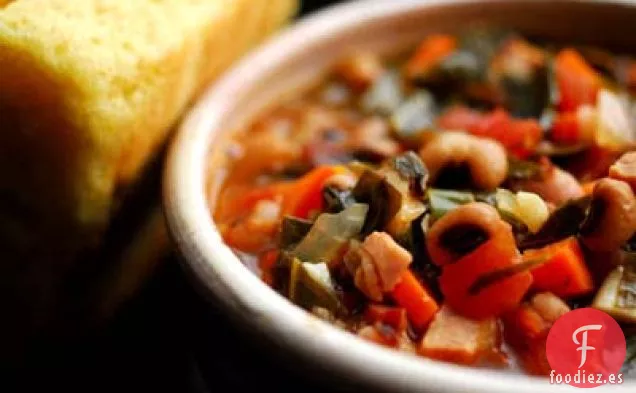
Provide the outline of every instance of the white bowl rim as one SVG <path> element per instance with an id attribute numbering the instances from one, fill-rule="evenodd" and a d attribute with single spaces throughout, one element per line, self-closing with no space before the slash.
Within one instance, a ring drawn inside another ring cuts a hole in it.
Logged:
<path id="1" fill-rule="evenodd" d="M 316 318 L 287 301 L 249 271 L 223 242 L 210 216 L 205 188 L 207 173 L 206 161 L 216 125 L 232 105 L 232 100 L 227 98 L 254 82 L 265 72 L 276 67 L 280 52 L 299 50 L 308 37 L 315 37 L 325 32 L 336 33 L 355 24 L 386 15 L 404 13 L 424 7 L 481 3 L 485 0 L 401 0 L 399 4 L 384 0 L 364 0 L 332 6 L 298 22 L 271 41 L 246 57 L 218 82 L 207 90 L 184 119 L 170 148 L 164 176 L 164 207 L 170 232 L 184 258 L 184 263 L 204 289 L 214 294 L 230 312 L 234 313 L 252 328 L 257 329 L 270 339 L 306 359 L 310 358 L 329 371 L 347 376 L 366 385 L 389 391 L 480 392 L 498 393 L 521 392 L 558 392 L 572 389 L 568 386 L 550 385 L 546 379 L 482 369 L 463 367 L 405 354 L 369 343 Z M 636 384 L 627 383 L 623 385 L 603 386 L 595 391 L 634 391 Z M 606 3 L 635 5 L 631 0 L 614 0 Z M 264 69 L 255 73 L 253 64 L 263 65 Z M 594 0 L 580 0 L 584 3 L 599 3 Z"/>

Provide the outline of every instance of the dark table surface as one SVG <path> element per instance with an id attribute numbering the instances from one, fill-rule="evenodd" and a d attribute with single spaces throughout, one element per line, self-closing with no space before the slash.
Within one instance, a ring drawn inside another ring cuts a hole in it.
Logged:
<path id="1" fill-rule="evenodd" d="M 271 352 L 253 344 L 228 321 L 221 311 L 199 296 L 190 285 L 175 256 L 171 256 L 160 266 L 140 292 L 123 307 L 107 325 L 85 337 L 78 337 L 73 341 L 41 348 L 29 361 L 27 367 L 0 378 L 0 391 L 105 392 L 222 392 L 227 391 L 246 392 L 258 389 L 263 391 L 314 390 L 326 391 L 298 375 L 297 366 L 273 357 Z M 303 1 L 301 14 L 306 14 L 335 0 Z"/>

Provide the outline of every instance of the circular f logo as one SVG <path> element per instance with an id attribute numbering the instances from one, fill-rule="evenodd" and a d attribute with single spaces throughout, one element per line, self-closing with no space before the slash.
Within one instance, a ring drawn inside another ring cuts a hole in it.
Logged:
<path id="1" fill-rule="evenodd" d="M 546 344 L 546 353 L 548 361 L 553 370 L 552 375 L 566 376 L 563 380 L 564 382 L 577 387 L 595 387 L 606 383 L 610 383 L 618 377 L 626 355 L 626 344 L 624 334 L 616 321 L 604 312 L 590 308 L 582 308 L 567 313 L 557 320 L 549 332 Z"/>
<path id="2" fill-rule="evenodd" d="M 577 351 L 581 351 L 581 362 L 577 368 L 581 368 L 585 365 L 587 358 L 587 350 L 595 350 L 596 348 L 587 345 L 588 343 L 588 330 L 601 330 L 603 325 L 585 325 L 575 330 L 572 336 L 572 339 L 575 344 L 580 344 L 581 346 L 577 348 Z M 582 337 L 581 343 L 577 337 L 580 332 Z"/>

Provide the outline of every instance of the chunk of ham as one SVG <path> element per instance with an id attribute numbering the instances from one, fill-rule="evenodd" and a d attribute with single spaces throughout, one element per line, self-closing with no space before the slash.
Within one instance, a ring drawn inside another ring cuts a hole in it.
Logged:
<path id="1" fill-rule="evenodd" d="M 381 301 L 384 293 L 391 291 L 400 280 L 402 275 L 408 268 L 412 261 L 411 254 L 394 241 L 390 235 L 384 232 L 374 232 L 367 236 L 362 244 L 349 250 L 345 258 L 345 263 L 353 277 L 356 287 L 372 300 Z"/>
<path id="2" fill-rule="evenodd" d="M 436 315 L 421 343 L 419 351 L 422 355 L 439 360 L 469 365 L 493 359 L 496 355 L 500 356 L 501 334 L 496 318 L 492 318 L 478 321 L 466 318 L 456 313 L 448 306 L 444 305 Z"/>

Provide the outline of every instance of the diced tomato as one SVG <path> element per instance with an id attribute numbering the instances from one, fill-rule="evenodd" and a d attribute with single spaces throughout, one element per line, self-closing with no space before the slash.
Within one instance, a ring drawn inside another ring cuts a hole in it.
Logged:
<path id="1" fill-rule="evenodd" d="M 428 72 L 436 66 L 445 58 L 455 50 L 457 45 L 456 38 L 450 35 L 436 34 L 428 37 L 419 45 L 414 54 L 408 61 L 405 67 L 405 72 L 408 78 L 415 78 Z"/>
<path id="2" fill-rule="evenodd" d="M 565 112 L 557 115 L 557 116 L 552 126 L 551 135 L 551 140 L 557 143 L 566 145 L 579 143 L 581 140 L 581 134 L 578 121 L 577 114 L 576 112 Z"/>
<path id="3" fill-rule="evenodd" d="M 561 297 L 568 297 L 588 294 L 594 290 L 594 286 L 592 276 L 587 266 L 582 252 L 577 239 L 573 236 L 566 239 L 552 244 L 541 249 L 531 250 L 526 250 L 523 256 L 524 260 L 534 260 L 545 259 L 545 262 L 531 270 L 534 281 L 533 285 L 537 290 L 544 291 L 549 291 Z"/>
<path id="4" fill-rule="evenodd" d="M 504 109 L 498 108 L 488 113 L 484 113 L 462 106 L 454 106 L 441 115 L 437 122 L 439 127 L 450 130 L 464 130 L 478 136 L 490 138 L 499 141 L 510 153 L 518 158 L 525 158 L 533 152 L 543 136 L 540 124 L 535 119 L 514 119 Z"/>
<path id="5" fill-rule="evenodd" d="M 559 90 L 560 98 L 558 106 L 560 111 L 574 111 L 580 106 L 586 104 L 594 105 L 599 91 L 602 86 L 602 81 L 599 75 L 585 60 L 578 52 L 572 49 L 564 49 L 557 54 L 555 61 L 555 70 L 557 83 Z"/>

